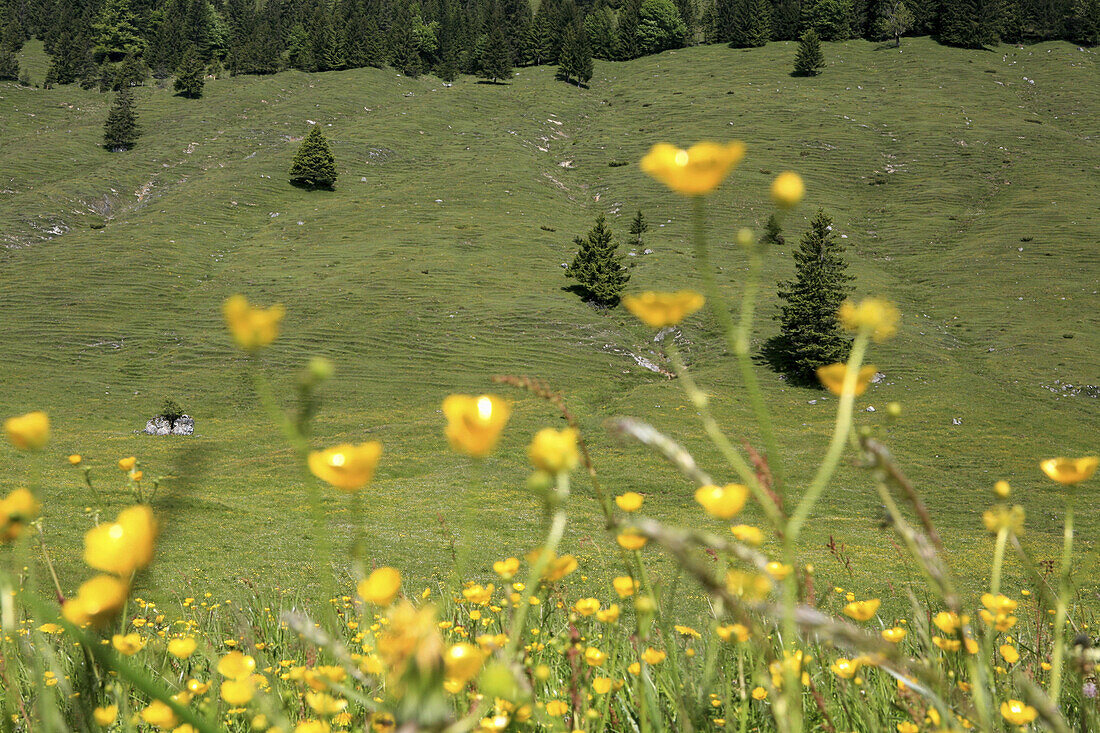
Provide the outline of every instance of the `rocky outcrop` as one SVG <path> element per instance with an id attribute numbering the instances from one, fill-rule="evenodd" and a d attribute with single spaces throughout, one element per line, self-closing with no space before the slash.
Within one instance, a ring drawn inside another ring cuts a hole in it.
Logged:
<path id="1" fill-rule="evenodd" d="M 183 415 L 173 421 L 169 421 L 165 416 L 157 416 L 147 421 L 143 433 L 149 435 L 193 435 L 194 431 L 194 419 L 187 415 Z"/>

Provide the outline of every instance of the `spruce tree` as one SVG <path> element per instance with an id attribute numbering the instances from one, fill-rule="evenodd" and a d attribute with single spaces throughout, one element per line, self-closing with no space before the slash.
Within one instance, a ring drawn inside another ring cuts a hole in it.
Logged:
<path id="1" fill-rule="evenodd" d="M 193 99 L 201 98 L 205 82 L 205 66 L 192 46 L 185 53 L 179 66 L 174 84 L 174 89 L 179 95 Z"/>
<path id="2" fill-rule="evenodd" d="M 593 72 L 593 61 L 592 56 L 583 27 L 577 24 L 572 24 L 567 27 L 563 36 L 562 50 L 559 59 L 559 66 L 556 77 L 569 83 L 573 79 L 577 85 L 585 84 L 590 80 Z"/>
<path id="3" fill-rule="evenodd" d="M 128 0 L 106 0 L 98 17 L 91 27 L 94 39 L 94 52 L 97 63 L 106 60 L 117 62 L 128 56 L 138 56 L 144 51 L 146 44 L 137 28 L 137 19 Z"/>
<path id="4" fill-rule="evenodd" d="M 630 276 L 623 265 L 623 258 L 617 251 L 617 245 L 612 240 L 612 231 L 606 227 L 605 217 L 602 212 L 597 218 L 594 226 L 583 239 L 579 237 L 573 239 L 579 250 L 565 272 L 565 277 L 577 280 L 578 286 L 588 300 L 602 306 L 613 306 L 617 304 Z"/>
<path id="5" fill-rule="evenodd" d="M 997 42 L 1001 23 L 1000 0 L 954 0 L 943 3 L 940 23 L 939 42 L 950 45 L 977 49 Z"/>
<path id="6" fill-rule="evenodd" d="M 771 0 L 732 0 L 732 2 L 727 2 L 723 17 L 730 46 L 737 48 L 759 47 L 765 45 L 771 39 Z"/>
<path id="7" fill-rule="evenodd" d="M 636 58 L 641 54 L 641 50 L 638 37 L 638 29 L 640 21 L 640 12 L 641 4 L 640 0 L 628 0 L 620 14 L 616 37 L 616 59 L 621 60 L 630 60 Z"/>
<path id="8" fill-rule="evenodd" d="M 296 185 L 309 188 L 333 188 L 337 178 L 335 160 L 328 143 L 319 126 L 313 126 L 297 151 L 290 170 L 290 181 Z"/>
<path id="9" fill-rule="evenodd" d="M 415 33 L 412 13 L 407 3 L 402 5 L 395 16 L 390 29 L 390 57 L 392 66 L 405 75 L 415 79 L 421 73 L 422 69 L 418 38 Z"/>
<path id="10" fill-rule="evenodd" d="M 131 149 L 134 145 L 140 133 L 132 90 L 129 86 L 125 86 L 117 94 L 106 120 L 104 130 L 104 147 L 111 152 L 119 152 Z"/>
<path id="11" fill-rule="evenodd" d="M 795 280 L 779 283 L 778 296 L 787 303 L 782 306 L 780 316 L 781 329 L 778 360 L 783 370 L 802 381 L 811 381 L 816 368 L 846 359 L 851 343 L 844 334 L 838 321 L 838 310 L 851 290 L 851 277 L 846 274 L 847 264 L 842 256 L 844 248 L 832 232 L 831 218 L 820 209 L 811 222 L 810 230 L 802 237 L 798 250 L 793 254 L 796 267 Z"/>
<path id="12" fill-rule="evenodd" d="M 629 242 L 633 247 L 641 249 L 643 243 L 643 235 L 648 231 L 649 227 L 648 223 L 642 211 L 640 208 L 637 212 L 630 225 L 629 232 L 631 236 Z"/>
<path id="13" fill-rule="evenodd" d="M 494 23 L 482 45 L 478 62 L 479 74 L 481 78 L 496 82 L 509 78 L 512 72 L 512 55 L 502 28 L 498 24 Z"/>
<path id="14" fill-rule="evenodd" d="M 15 81 L 19 79 L 19 63 L 15 53 L 9 50 L 0 48 L 0 81 Z"/>
<path id="15" fill-rule="evenodd" d="M 825 65 L 824 58 L 819 37 L 816 31 L 811 28 L 802 35 L 800 39 L 795 61 L 794 76 L 817 76 Z"/>
<path id="16" fill-rule="evenodd" d="M 765 230 L 760 243 L 767 245 L 781 246 L 785 244 L 785 239 L 782 233 L 782 229 L 777 215 L 772 214 L 769 218 L 765 226 Z"/>

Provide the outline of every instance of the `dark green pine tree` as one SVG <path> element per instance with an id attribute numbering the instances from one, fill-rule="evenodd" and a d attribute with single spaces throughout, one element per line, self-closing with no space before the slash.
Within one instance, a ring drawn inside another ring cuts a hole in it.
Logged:
<path id="1" fill-rule="evenodd" d="M 782 233 L 782 229 L 777 215 L 772 214 L 766 223 L 764 233 L 761 239 L 761 244 L 768 245 L 781 246 L 785 244 L 785 239 Z"/>
<path id="2" fill-rule="evenodd" d="M 194 47 L 190 47 L 184 54 L 176 73 L 174 88 L 179 95 L 192 99 L 196 99 L 202 96 L 205 80 L 205 66 Z"/>
<path id="3" fill-rule="evenodd" d="M 310 42 L 315 71 L 327 71 L 343 68 L 345 63 L 339 38 L 334 28 L 331 16 L 326 7 L 319 6 L 314 16 L 310 34 Z"/>
<path id="4" fill-rule="evenodd" d="M 760 47 L 766 45 L 771 38 L 772 13 L 770 0 L 737 0 L 733 3 L 734 19 L 729 40 L 731 47 L 739 48 Z"/>
<path id="5" fill-rule="evenodd" d="M 817 367 L 845 360 L 850 348 L 850 340 L 844 335 L 838 320 L 838 310 L 851 291 L 850 283 L 853 278 L 846 274 L 847 264 L 843 257 L 844 247 L 832 233 L 831 218 L 820 209 L 811 222 L 810 229 L 802 238 L 798 249 L 793 255 L 796 267 L 795 280 L 779 283 L 778 295 L 784 301 L 779 318 L 781 325 L 777 360 L 782 370 L 802 381 L 812 381 Z"/>
<path id="6" fill-rule="evenodd" d="M 512 54 L 500 23 L 490 23 L 492 27 L 489 31 L 484 42 L 481 46 L 478 62 L 479 77 L 497 83 L 510 77 L 512 73 Z"/>
<path id="7" fill-rule="evenodd" d="M 1078 43 L 1089 45 L 1100 45 L 1100 0 L 1073 0 L 1070 9 L 1070 18 L 1067 24 L 1071 40 Z"/>
<path id="8" fill-rule="evenodd" d="M 623 267 L 623 258 L 617 251 L 617 245 L 612 240 L 612 233 L 605 223 L 605 216 L 601 213 L 597 218 L 594 226 L 583 239 L 579 237 L 573 239 L 579 249 L 572 262 L 565 271 L 565 277 L 577 280 L 579 288 L 587 299 L 601 306 L 613 306 L 617 304 L 630 276 L 628 271 Z"/>
<path id="9" fill-rule="evenodd" d="M 461 11 L 455 0 L 449 0 L 443 8 L 440 23 L 438 36 L 439 48 L 439 63 L 435 73 L 445 82 L 452 82 L 459 74 L 461 67 L 460 61 L 461 45 Z"/>
<path id="10" fill-rule="evenodd" d="M 591 52 L 583 26 L 576 24 L 572 24 L 566 28 L 563 37 L 562 49 L 559 58 L 558 78 L 567 82 L 574 82 L 578 85 L 586 84 L 592 78 L 593 68 L 593 61 Z"/>
<path id="11" fill-rule="evenodd" d="M 370 67 L 381 68 L 385 66 L 388 55 L 388 51 L 384 32 L 380 28 L 374 17 L 368 17 L 365 26 L 364 42 L 363 51 L 365 64 Z"/>
<path id="12" fill-rule="evenodd" d="M 825 65 L 820 39 L 816 31 L 811 28 L 801 36 L 796 56 L 793 75 L 798 76 L 817 76 Z"/>
<path id="13" fill-rule="evenodd" d="M 939 41 L 947 45 L 978 49 L 998 41 L 1001 21 L 1000 0 L 954 0 L 943 3 L 940 21 Z"/>
<path id="14" fill-rule="evenodd" d="M 97 62 L 105 60 L 117 62 L 128 56 L 138 56 L 144 51 L 146 44 L 138 30 L 136 17 L 128 0 L 106 0 L 98 17 L 92 26 L 94 45 L 93 51 Z"/>
<path id="15" fill-rule="evenodd" d="M 72 83 L 80 77 L 85 65 L 85 53 L 79 41 L 69 31 L 62 31 L 53 45 L 51 63 L 47 71 L 46 82 L 50 86 Z"/>
<path id="16" fill-rule="evenodd" d="M 648 223 L 642 211 L 640 208 L 637 212 L 630 225 L 629 232 L 631 236 L 629 240 L 630 245 L 636 248 L 641 248 L 643 244 L 643 235 L 648 231 L 649 227 Z"/>
<path id="17" fill-rule="evenodd" d="M 290 170 L 290 179 L 293 184 L 309 188 L 333 188 L 337 178 L 337 172 L 334 157 L 328 143 L 319 126 L 313 126 L 297 151 Z"/>
<path id="18" fill-rule="evenodd" d="M 638 28 L 640 21 L 641 0 L 627 0 L 620 13 L 616 41 L 616 58 L 620 60 L 631 60 L 641 55 L 641 49 L 638 38 Z"/>
<path id="19" fill-rule="evenodd" d="M 422 71 L 418 39 L 415 32 L 411 10 L 408 3 L 403 3 L 394 17 L 389 33 L 391 65 L 403 74 L 416 79 Z"/>
<path id="20" fill-rule="evenodd" d="M 16 81 L 19 77 L 19 62 L 14 52 L 6 48 L 0 48 L 0 81 Z"/>
<path id="21" fill-rule="evenodd" d="M 132 89 L 128 86 L 124 86 L 119 91 L 105 121 L 104 132 L 104 147 L 111 152 L 119 152 L 131 149 L 134 145 L 140 133 Z"/>

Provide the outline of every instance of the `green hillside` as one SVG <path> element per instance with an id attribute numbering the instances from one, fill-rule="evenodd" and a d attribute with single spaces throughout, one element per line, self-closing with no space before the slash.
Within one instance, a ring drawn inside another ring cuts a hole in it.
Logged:
<path id="1" fill-rule="evenodd" d="M 308 565 L 309 509 L 289 451 L 255 404 L 243 362 L 221 325 L 220 304 L 232 292 L 288 308 L 282 338 L 264 354 L 264 368 L 288 394 L 295 372 L 317 353 L 337 364 L 314 435 L 317 446 L 344 440 L 381 439 L 386 451 L 366 506 L 371 558 L 423 578 L 450 576 L 452 535 L 462 564 L 477 572 L 536 543 L 537 502 L 524 490 L 526 442 L 534 429 L 557 421 L 543 405 L 521 394 L 500 450 L 480 467 L 446 451 L 439 402 L 452 391 L 484 392 L 492 374 L 539 375 L 562 389 L 587 430 L 599 469 L 613 491 L 641 490 L 656 517 L 697 522 L 690 484 L 641 448 L 614 442 L 601 427 L 607 416 L 638 414 L 682 441 L 717 478 L 729 480 L 675 383 L 637 366 L 629 353 L 657 359 L 651 333 L 621 309 L 598 313 L 569 292 L 560 267 L 600 210 L 621 238 L 637 208 L 653 222 L 632 274 L 631 290 L 698 287 L 687 238 L 689 206 L 640 173 L 636 162 L 653 142 L 743 139 L 749 155 L 710 204 L 715 250 L 731 298 L 746 266 L 732 241 L 737 226 L 764 224 L 768 183 L 779 170 L 796 169 L 807 179 L 808 198 L 786 223 L 787 244 L 769 256 L 768 283 L 791 274 L 791 248 L 818 206 L 826 209 L 845 238 L 858 293 L 889 296 L 904 313 L 899 336 L 871 355 L 887 378 L 859 400 L 861 422 L 884 426 L 886 402 L 900 400 L 906 415 L 885 434 L 924 493 L 965 573 L 982 578 L 988 543 L 979 521 L 995 479 L 1007 478 L 1029 511 L 1027 541 L 1041 557 L 1055 557 L 1061 529 L 1057 490 L 1037 472 L 1039 458 L 1095 452 L 1100 442 L 1100 249 L 1100 80 L 1096 51 L 1059 43 L 974 53 L 907 38 L 901 53 L 861 41 L 826 45 L 827 69 L 818 79 L 789 77 L 794 43 L 747 51 L 702 46 L 617 64 L 599 62 L 589 90 L 555 82 L 551 67 L 522 68 L 508 85 L 403 78 L 389 69 L 217 79 L 196 102 L 150 86 L 136 90 L 144 134 L 133 152 L 112 155 L 98 146 L 110 97 L 72 87 L 49 90 L 0 85 L 0 417 L 41 408 L 53 417 L 55 435 L 45 455 L 45 529 L 67 591 L 83 577 L 78 548 L 92 497 L 63 457 L 83 452 L 116 510 L 124 502 L 116 459 L 135 453 L 149 476 L 168 476 L 156 503 L 170 514 L 152 576 L 163 594 L 230 590 L 241 577 L 296 586 L 315 575 Z M 825 585 L 849 583 L 884 597 L 908 574 L 880 522 L 879 504 L 865 475 L 845 468 L 807 529 L 805 554 Z M 775 412 L 794 490 L 811 475 L 825 445 L 836 401 L 760 371 Z M 685 327 L 689 357 L 731 436 L 757 441 L 735 371 L 709 315 L 696 314 Z M 341 176 L 333 192 L 300 190 L 286 181 L 291 157 L 312 122 L 324 126 Z M 585 482 L 578 482 L 566 546 L 590 565 L 613 556 Z M 186 440 L 135 435 L 168 396 L 196 418 L 198 436 Z M 1100 501 L 1092 494 L 1079 501 L 1080 550 L 1097 563 Z M 4 486 L 15 487 L 32 469 L 29 459 L 0 450 Z M 756 344 L 776 333 L 774 288 L 768 287 Z M 849 547 L 855 580 L 822 549 L 831 535 Z M 346 524 L 346 501 L 331 496 L 331 519 Z"/>

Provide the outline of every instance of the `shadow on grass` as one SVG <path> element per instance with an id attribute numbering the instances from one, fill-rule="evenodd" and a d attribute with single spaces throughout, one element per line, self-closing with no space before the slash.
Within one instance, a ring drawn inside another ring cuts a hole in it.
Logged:
<path id="1" fill-rule="evenodd" d="M 797 387 L 820 390 L 821 386 L 814 375 L 807 375 L 792 369 L 785 355 L 790 351 L 787 341 L 782 335 L 776 335 L 765 341 L 758 356 L 754 358 L 754 361 L 785 377 L 789 385 Z"/>
<path id="2" fill-rule="evenodd" d="M 317 190 L 334 191 L 334 184 L 325 182 L 317 182 L 304 179 L 291 179 L 291 184 L 299 189 L 308 190 Z"/>

